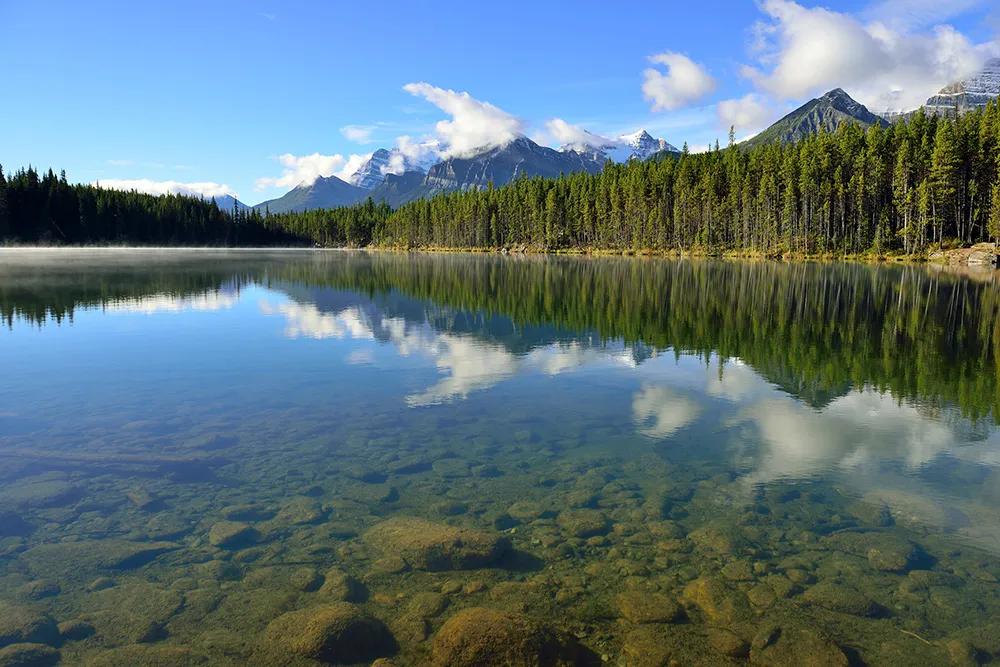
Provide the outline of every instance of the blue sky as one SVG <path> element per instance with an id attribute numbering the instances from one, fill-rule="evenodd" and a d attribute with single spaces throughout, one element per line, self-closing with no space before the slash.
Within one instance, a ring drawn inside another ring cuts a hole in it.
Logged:
<path id="1" fill-rule="evenodd" d="M 703 147 L 737 124 L 737 135 L 747 136 L 814 95 L 839 85 L 874 109 L 913 106 L 958 73 L 967 73 L 996 52 L 1000 13 L 993 3 L 976 0 L 797 3 L 790 0 L 673 2 L 322 2 L 255 0 L 147 2 L 0 2 L 0 48 L 5 66 L 5 84 L 0 102 L 0 161 L 7 170 L 28 164 L 65 170 L 74 182 L 140 182 L 142 188 L 234 193 L 250 204 L 279 195 L 301 180 L 343 172 L 373 150 L 409 136 L 408 150 L 435 150 L 451 154 L 519 132 L 556 146 L 587 131 L 610 138 L 643 127 L 679 146 Z"/>

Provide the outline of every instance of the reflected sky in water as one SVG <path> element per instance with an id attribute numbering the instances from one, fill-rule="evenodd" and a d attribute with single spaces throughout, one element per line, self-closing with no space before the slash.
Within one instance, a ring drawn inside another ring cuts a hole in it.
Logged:
<path id="1" fill-rule="evenodd" d="M 971 391 L 961 374 L 911 377 L 904 367 L 951 354 L 980 361 L 968 373 L 995 374 L 993 277 L 956 277 L 921 268 L 754 268 L 636 260 L 642 272 L 621 277 L 622 260 L 538 260 L 528 262 L 522 300 L 506 298 L 504 283 L 485 288 L 435 285 L 432 275 L 453 265 L 465 272 L 506 271 L 502 259 L 440 258 L 301 253 L 182 258 L 168 254 L 135 267 L 118 258 L 77 256 L 77 262 L 11 261 L 0 272 L 8 327 L 0 335 L 0 448 L 81 452 L 89 447 L 132 454 L 169 451 L 183 440 L 190 421 L 266 428 L 272 435 L 309 419 L 317 432 L 345 411 L 361 415 L 370 406 L 374 421 L 402 424 L 432 411 L 447 437 L 449 418 L 510 411 L 512 431 L 523 423 L 545 424 L 549 432 L 573 432 L 598 424 L 615 435 L 605 446 L 689 460 L 706 458 L 745 481 L 747 493 L 771 484 L 823 481 L 938 531 L 1000 552 L 1000 435 L 988 407 L 995 404 L 995 381 Z M 748 286 L 730 296 L 761 318 L 727 322 L 698 295 L 721 277 Z M 925 350 L 911 349 L 905 335 L 881 325 L 870 341 L 852 349 L 869 325 L 849 315 L 874 306 L 873 316 L 909 322 L 932 338 Z M 648 290 L 643 271 L 666 282 L 653 287 L 691 291 L 690 304 L 673 296 L 662 312 L 650 313 L 660 297 L 654 288 L 631 312 L 617 312 L 613 290 Z M 740 324 L 773 348 L 734 340 L 724 330 Z M 871 361 L 885 355 L 903 356 L 903 371 L 886 371 Z M 544 287 L 555 269 L 572 290 L 547 294 Z M 963 334 L 953 327 L 956 300 L 964 301 Z M 830 303 L 830 293 L 861 304 Z M 683 320 L 672 340 L 661 332 Z M 543 304 L 526 312 L 528 299 Z M 787 338 L 789 357 L 779 354 Z"/>

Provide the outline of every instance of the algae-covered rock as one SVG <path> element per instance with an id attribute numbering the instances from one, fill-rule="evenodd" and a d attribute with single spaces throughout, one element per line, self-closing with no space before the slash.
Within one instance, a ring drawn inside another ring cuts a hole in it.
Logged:
<path id="1" fill-rule="evenodd" d="M 873 532 L 843 532 L 831 536 L 825 539 L 834 548 L 858 556 L 866 558 L 871 566 L 877 570 L 889 572 L 904 572 L 915 566 L 921 559 L 923 552 L 918 546 L 908 540 L 889 533 Z"/>
<path id="2" fill-rule="evenodd" d="M 883 608 L 859 591 L 848 585 L 830 581 L 823 581 L 809 588 L 803 593 L 802 598 L 810 603 L 830 610 L 862 617 L 876 617 L 883 613 Z"/>
<path id="3" fill-rule="evenodd" d="M 606 516 L 601 511 L 590 509 L 575 509 L 573 510 L 564 510 L 558 515 L 557 522 L 562 529 L 574 537 L 583 538 L 606 534 L 610 530 L 610 525 Z"/>
<path id="4" fill-rule="evenodd" d="M 300 568 L 291 573 L 289 580 L 290 585 L 295 589 L 304 592 L 312 592 L 318 589 L 324 582 L 323 578 L 314 568 L 308 567 Z"/>
<path id="5" fill-rule="evenodd" d="M 57 644 L 59 637 L 59 632 L 55 621 L 46 614 L 28 607 L 0 604 L 0 646 L 22 643 L 43 644 Z"/>
<path id="6" fill-rule="evenodd" d="M 323 583 L 318 592 L 332 600 L 346 602 L 360 602 L 366 597 L 365 587 L 356 579 L 339 568 L 332 568 L 323 576 Z"/>
<path id="7" fill-rule="evenodd" d="M 321 522 L 327 514 L 317 500 L 307 497 L 300 497 L 292 500 L 283 506 L 274 518 L 273 523 L 280 525 L 302 525 L 315 524 Z"/>
<path id="8" fill-rule="evenodd" d="M 849 663 L 847 656 L 829 637 L 814 628 L 794 625 L 767 625 L 754 637 L 750 652 L 751 664 L 767 667 L 847 667 Z"/>
<path id="9" fill-rule="evenodd" d="M 57 595 L 61 592 L 61 588 L 56 582 L 45 579 L 38 579 L 25 584 L 18 589 L 18 594 L 23 597 L 32 600 L 39 600 Z"/>
<path id="10" fill-rule="evenodd" d="M 496 533 L 473 529 L 461 528 L 416 518 L 397 517 L 386 520 L 370 529 L 363 537 L 366 542 L 384 554 L 398 555 L 414 568 L 431 571 L 455 569 L 472 569 L 492 565 L 510 549 L 510 543 L 507 538 Z"/>
<path id="11" fill-rule="evenodd" d="M 475 607 L 462 610 L 450 617 L 433 637 L 431 663 L 437 667 L 540 667 L 585 664 L 587 656 L 585 651 L 573 641 L 522 615 L 487 608 Z"/>
<path id="12" fill-rule="evenodd" d="M 92 575 L 103 571 L 126 570 L 142 566 L 161 554 L 179 548 L 175 542 L 135 542 L 115 539 L 43 544 L 28 550 L 21 557 L 32 572 L 38 575 L 58 579 L 76 579 L 85 575 Z"/>
<path id="13" fill-rule="evenodd" d="M 85 663 L 87 667 L 121 667 L 125 666 L 134 667 L 190 667 L 194 665 L 209 664 L 204 657 L 195 655 L 188 647 L 159 644 L 148 645 L 144 644 L 135 644 L 102 651 L 93 656 Z"/>
<path id="14" fill-rule="evenodd" d="M 75 619 L 58 624 L 58 628 L 59 634 L 63 641 L 79 641 L 94 635 L 95 629 L 92 624 L 84 620 L 79 619 Z"/>
<path id="15" fill-rule="evenodd" d="M 674 652 L 671 647 L 664 640 L 664 634 L 662 628 L 655 626 L 640 626 L 626 635 L 622 648 L 623 664 L 633 667 L 666 667 L 671 664 L 671 658 Z"/>
<path id="16" fill-rule="evenodd" d="M 86 599 L 86 616 L 93 624 L 101 637 L 121 644 L 142 643 L 161 640 L 165 635 L 165 625 L 183 606 L 184 599 L 181 593 L 146 581 L 131 580 L 123 582 L 118 586 L 88 595 Z"/>
<path id="17" fill-rule="evenodd" d="M 745 535 L 735 526 L 719 522 L 705 525 L 691 532 L 688 537 L 699 549 L 721 555 L 733 555 L 741 552 L 748 547 L 748 541 Z"/>
<path id="18" fill-rule="evenodd" d="M 415 593 L 407 604 L 407 613 L 420 618 L 431 618 L 437 616 L 448 606 L 449 601 L 443 594 L 427 591 Z"/>
<path id="19" fill-rule="evenodd" d="M 55 477 L 41 475 L 41 476 L 25 478 L 4 487 L 0 492 L 0 507 L 29 508 L 43 508 L 62 507 L 76 502 L 82 494 L 81 489 L 68 481 Z"/>
<path id="20" fill-rule="evenodd" d="M 339 602 L 286 613 L 278 617 L 268 625 L 264 633 L 262 650 L 277 661 L 287 660 L 291 655 L 335 664 L 352 664 L 393 655 L 397 649 L 396 642 L 385 625 L 380 621 L 364 614 L 355 606 L 349 603 Z"/>
<path id="21" fill-rule="evenodd" d="M 0 650 L 0 667 L 50 667 L 57 664 L 60 659 L 60 652 L 48 645 L 34 643 L 11 644 Z"/>
<path id="22" fill-rule="evenodd" d="M 726 626 L 747 620 L 751 614 L 750 604 L 745 594 L 738 590 L 730 588 L 720 580 L 712 577 L 701 577 L 689 583 L 683 591 L 683 597 L 685 601 L 699 608 L 711 624 Z"/>
<path id="23" fill-rule="evenodd" d="M 249 546 L 255 543 L 259 538 L 258 532 L 251 526 L 242 522 L 222 521 L 213 525 L 209 532 L 209 541 L 212 545 L 223 549 L 234 550 Z"/>
<path id="24" fill-rule="evenodd" d="M 715 651 L 722 655 L 734 658 L 744 658 L 748 653 L 750 648 L 749 643 L 732 631 L 722 628 L 709 628 L 706 633 L 709 643 Z"/>
<path id="25" fill-rule="evenodd" d="M 683 614 L 683 608 L 673 599 L 663 594 L 636 590 L 624 592 L 618 595 L 616 601 L 622 617 L 633 623 L 670 623 L 679 620 Z"/>

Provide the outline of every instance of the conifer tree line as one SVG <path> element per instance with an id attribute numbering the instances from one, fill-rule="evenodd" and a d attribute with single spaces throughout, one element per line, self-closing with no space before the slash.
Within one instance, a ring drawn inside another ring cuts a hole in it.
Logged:
<path id="1" fill-rule="evenodd" d="M 446 194 L 402 206 L 373 232 L 375 244 L 404 247 L 583 249 L 781 253 L 848 255 L 870 252 L 920 253 L 931 246 L 947 243 L 968 244 L 1000 237 L 1000 107 L 995 100 L 987 108 L 955 118 L 917 113 L 907 122 L 865 130 L 854 124 L 841 125 L 835 132 L 818 134 L 793 144 L 768 144 L 748 149 L 734 144 L 731 133 L 729 148 L 665 159 L 606 166 L 600 175 L 574 174 L 553 180 L 521 179 L 501 188 Z"/>
<path id="2" fill-rule="evenodd" d="M 90 244 L 179 245 L 210 245 L 221 246 L 290 244 L 302 242 L 278 227 L 265 225 L 262 216 L 250 210 L 221 211 L 214 201 L 179 195 L 153 195 L 129 191 L 109 190 L 94 186 L 68 184 L 64 171 L 57 177 L 51 169 L 41 175 L 33 168 L 23 169 L 6 177 L 0 167 L 0 241 L 31 244 L 75 245 Z"/>
<path id="3" fill-rule="evenodd" d="M 568 174 L 557 179 L 521 178 L 502 187 L 447 193 L 406 204 L 396 210 L 369 200 L 351 207 L 278 214 L 249 209 L 220 210 L 214 202 L 178 195 L 158 196 L 71 184 L 50 170 L 42 176 L 29 167 L 5 178 L 0 168 L 0 241 L 64 244 L 127 243 L 145 245 L 278 245 L 363 246 L 554 250 L 587 250 L 826 255 L 839 256 L 869 253 L 921 253 L 938 245 L 964 245 L 1000 238 L 1000 105 L 995 100 L 983 109 L 955 118 L 917 112 L 907 122 L 866 129 L 850 123 L 792 144 L 768 144 L 747 148 L 734 143 L 702 153 L 608 165 L 598 174 Z"/>

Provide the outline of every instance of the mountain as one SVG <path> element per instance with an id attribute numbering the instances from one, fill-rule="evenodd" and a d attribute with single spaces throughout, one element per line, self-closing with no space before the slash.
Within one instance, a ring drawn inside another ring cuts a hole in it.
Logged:
<path id="1" fill-rule="evenodd" d="M 863 105 L 852 98 L 841 89 L 837 88 L 818 98 L 812 100 L 790 113 L 760 133 L 743 143 L 747 147 L 776 142 L 785 143 L 794 142 L 823 130 L 831 132 L 844 123 L 851 122 L 857 123 L 865 128 L 874 125 L 888 126 L 888 122 L 883 118 L 872 113 Z"/>
<path id="2" fill-rule="evenodd" d="M 663 139 L 653 137 L 645 130 L 643 129 L 631 135 L 623 135 L 618 138 L 619 144 L 628 151 L 627 159 L 646 159 L 658 153 L 680 153 L 680 150 Z"/>
<path id="3" fill-rule="evenodd" d="M 553 178 L 574 172 L 600 173 L 608 157 L 605 152 L 579 149 L 557 150 L 542 146 L 523 136 L 504 145 L 489 148 L 469 156 L 447 158 L 428 167 L 418 162 L 401 160 L 405 170 L 398 174 L 393 171 L 399 163 L 393 165 L 394 151 L 379 149 L 351 178 L 351 184 L 332 176 L 319 179 L 311 185 L 302 184 L 280 198 L 258 204 L 255 208 L 277 213 L 352 205 L 369 197 L 394 207 L 442 192 L 486 188 L 490 183 L 499 187 L 521 176 Z M 661 145 L 677 151 L 664 141 L 655 139 L 643 131 L 627 137 L 632 143 L 615 143 L 614 148 L 628 147 L 627 157 L 644 158 L 659 151 Z"/>
<path id="4" fill-rule="evenodd" d="M 633 159 L 645 160 L 658 153 L 681 153 L 678 149 L 663 139 L 653 138 L 644 128 L 632 134 L 619 136 L 615 139 L 608 139 L 589 133 L 587 139 L 562 146 L 561 150 L 565 152 L 570 151 L 589 155 L 595 160 L 603 162 L 608 159 L 619 163 L 623 163 Z"/>
<path id="5" fill-rule="evenodd" d="M 382 148 L 375 151 L 372 155 L 349 179 L 349 183 L 366 190 L 372 190 L 382 184 L 388 174 L 398 175 L 407 172 L 416 172 L 425 173 L 430 166 L 439 160 L 435 151 L 427 151 L 427 157 L 421 160 L 411 158 L 395 148 L 390 150 Z"/>
<path id="6" fill-rule="evenodd" d="M 238 206 L 240 210 L 252 208 L 230 195 L 212 196 L 210 199 L 214 200 L 218 208 L 223 211 L 231 212 L 235 206 Z"/>
<path id="7" fill-rule="evenodd" d="M 384 202 L 395 208 L 409 202 L 434 193 L 433 189 L 425 185 L 426 172 L 413 170 L 415 171 L 406 171 L 401 174 L 386 173 L 381 183 L 368 193 L 376 202 Z"/>
<path id="8" fill-rule="evenodd" d="M 932 114 L 962 114 L 977 108 L 985 107 L 988 102 L 1000 96 L 1000 58 L 993 58 L 987 62 L 982 70 L 977 74 L 963 81 L 951 84 L 927 100 L 923 109 Z"/>
<path id="9" fill-rule="evenodd" d="M 311 184 L 301 184 L 281 197 L 258 204 L 253 208 L 262 211 L 267 210 L 273 213 L 280 213 L 325 208 L 331 208 L 351 205 L 363 200 L 368 196 L 368 191 L 333 176 L 319 178 Z"/>
<path id="10" fill-rule="evenodd" d="M 504 185 L 521 176 L 554 178 L 564 173 L 580 172 L 597 173 L 603 168 L 603 160 L 596 159 L 594 155 L 573 150 L 561 151 L 542 146 L 522 136 L 505 145 L 491 148 L 469 157 L 451 157 L 431 167 L 424 182 L 431 190 L 438 191 L 481 189 L 491 183 L 496 186 Z"/>

